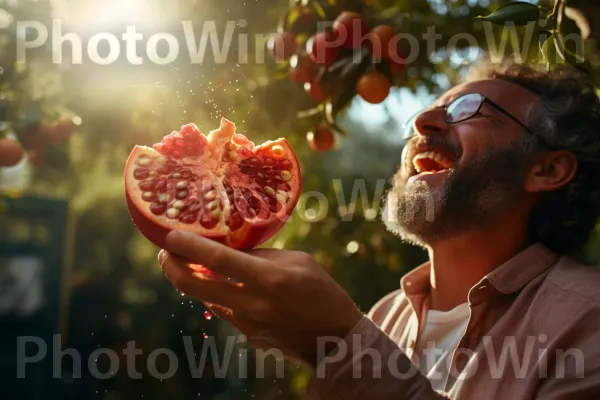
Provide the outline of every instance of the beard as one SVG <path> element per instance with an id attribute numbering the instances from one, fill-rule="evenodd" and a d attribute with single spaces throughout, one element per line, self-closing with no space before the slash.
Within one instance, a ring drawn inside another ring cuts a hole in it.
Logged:
<path id="1" fill-rule="evenodd" d="M 407 185 L 408 179 L 416 173 L 412 167 L 412 157 L 394 174 L 392 187 L 388 192 L 383 215 L 383 220 L 388 230 L 399 236 L 406 242 L 423 247 L 431 245 L 447 237 L 490 224 L 517 201 L 522 193 L 522 186 L 531 150 L 528 141 L 522 140 L 508 146 L 491 150 L 483 156 L 456 167 L 444 178 L 444 182 L 438 187 L 430 187 L 426 181 L 416 180 Z M 434 142 L 445 148 L 453 151 L 459 160 L 460 150 L 444 138 L 435 138 Z"/>

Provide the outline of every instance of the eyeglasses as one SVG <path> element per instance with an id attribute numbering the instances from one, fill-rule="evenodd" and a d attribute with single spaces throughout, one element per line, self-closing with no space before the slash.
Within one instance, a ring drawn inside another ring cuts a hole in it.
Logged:
<path id="1" fill-rule="evenodd" d="M 506 110 L 483 95 L 479 93 L 468 93 L 458 97 L 445 106 L 435 107 L 445 109 L 445 121 L 449 124 L 453 124 L 465 121 L 473 117 L 478 114 L 483 104 L 486 103 L 493 107 L 504 114 L 522 127 L 528 132 L 533 134 L 533 131 L 526 126 Z M 411 117 L 404 126 L 403 133 L 403 139 L 408 139 L 415 135 L 414 123 L 416 118 L 423 112 L 419 112 Z"/>

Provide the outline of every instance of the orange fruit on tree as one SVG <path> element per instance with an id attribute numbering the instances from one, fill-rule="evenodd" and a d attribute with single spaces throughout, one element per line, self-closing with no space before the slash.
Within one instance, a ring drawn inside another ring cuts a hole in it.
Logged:
<path id="1" fill-rule="evenodd" d="M 359 95 L 366 101 L 372 104 L 378 104 L 384 101 L 390 93 L 391 83 L 389 79 L 381 72 L 370 72 L 361 76 L 357 83 L 356 90 Z"/>
<path id="2" fill-rule="evenodd" d="M 23 149 L 20 143 L 14 140 L 6 138 L 0 138 L 0 167 L 8 167 L 13 166 L 19 163 L 23 156 Z"/>

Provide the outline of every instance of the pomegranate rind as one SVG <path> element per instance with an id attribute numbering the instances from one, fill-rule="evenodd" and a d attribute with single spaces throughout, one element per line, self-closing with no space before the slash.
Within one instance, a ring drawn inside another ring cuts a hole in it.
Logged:
<path id="1" fill-rule="evenodd" d="M 282 149 L 286 159 L 292 162 L 290 171 L 291 179 L 287 182 L 290 186 L 289 199 L 278 213 L 273 213 L 269 219 L 251 218 L 244 218 L 244 223 L 241 228 L 232 231 L 228 228 L 224 219 L 219 222 L 218 226 L 212 229 L 206 229 L 200 224 L 190 224 L 182 223 L 177 220 L 167 220 L 156 216 L 150 211 L 148 203 L 141 199 L 141 190 L 138 186 L 139 182 L 133 176 L 133 172 L 136 167 L 136 160 L 143 155 L 154 157 L 161 156 L 155 149 L 144 146 L 135 146 L 130 154 L 126 164 L 124 176 L 127 208 L 134 225 L 147 239 L 159 248 L 166 248 L 166 235 L 173 230 L 180 229 L 194 232 L 201 236 L 220 242 L 237 249 L 249 249 L 261 245 L 275 235 L 283 226 L 293 211 L 298 201 L 301 190 L 301 174 L 298 161 L 290 145 L 284 138 L 268 141 L 258 146 L 243 137 L 235 133 L 235 124 L 223 118 L 220 127 L 207 135 L 207 144 L 211 151 L 208 157 L 215 157 L 215 152 L 222 148 L 226 149 L 228 144 L 231 140 L 251 150 L 255 154 L 272 154 L 271 150 L 275 145 Z"/>

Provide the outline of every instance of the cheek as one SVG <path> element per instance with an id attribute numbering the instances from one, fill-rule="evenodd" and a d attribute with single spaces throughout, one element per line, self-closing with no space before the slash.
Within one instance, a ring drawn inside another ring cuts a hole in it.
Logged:
<path id="1" fill-rule="evenodd" d="M 491 149 L 503 146 L 502 142 L 506 141 L 501 132 L 494 131 L 489 125 L 478 121 L 479 123 L 474 123 L 462 126 L 458 126 L 455 132 L 457 140 L 462 151 L 461 161 L 477 159 L 486 155 Z"/>

